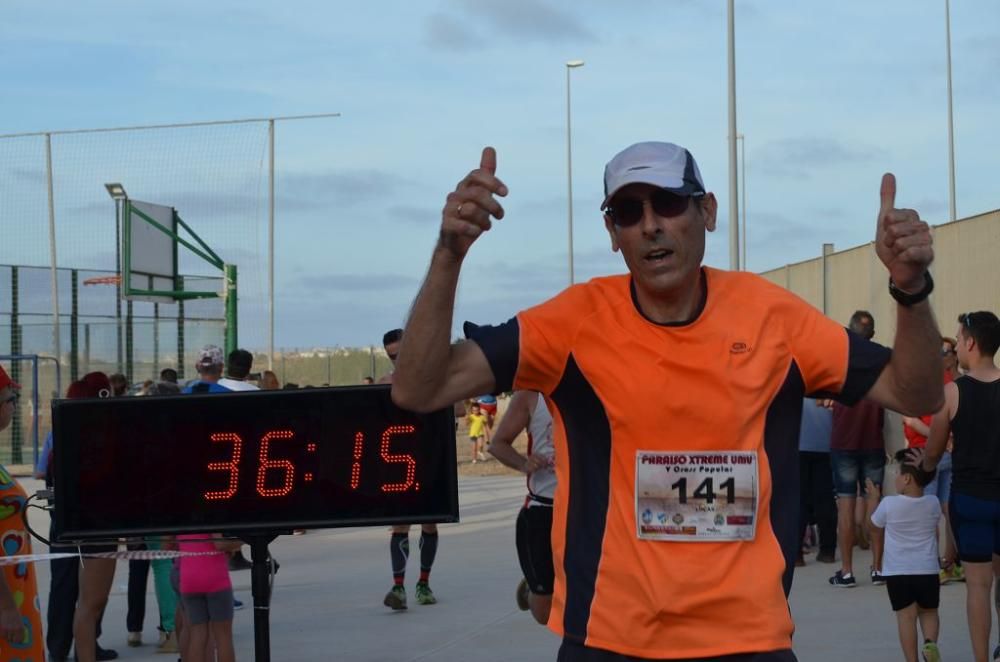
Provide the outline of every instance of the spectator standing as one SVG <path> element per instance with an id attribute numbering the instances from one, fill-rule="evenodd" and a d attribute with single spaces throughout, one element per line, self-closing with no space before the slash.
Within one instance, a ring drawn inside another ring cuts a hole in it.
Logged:
<path id="1" fill-rule="evenodd" d="M 947 446 L 949 435 L 953 437 L 953 478 L 950 505 L 951 522 L 965 573 L 967 593 L 966 610 L 975 662 L 987 661 L 991 624 L 990 596 L 995 578 L 994 563 L 1000 554 L 1000 370 L 994 360 L 1000 344 L 1000 321 L 993 312 L 977 311 L 960 315 L 958 319 L 957 352 L 958 364 L 966 372 L 944 387 L 945 406 L 933 416 L 923 467 L 935 469 Z M 1000 645 L 992 657 L 1000 657 Z"/>
<path id="2" fill-rule="evenodd" d="M 883 430 L 884 422 L 884 410 L 878 402 L 865 398 L 852 406 L 834 403 L 833 408 L 831 440 L 831 459 L 833 480 L 837 495 L 838 525 L 838 544 L 841 555 L 841 568 L 828 581 L 833 586 L 850 588 L 857 585 L 853 569 L 853 549 L 855 541 L 855 508 L 859 491 L 864 501 L 865 517 L 861 525 L 869 531 L 872 542 L 873 562 L 870 572 L 872 584 L 885 584 L 881 574 L 882 536 L 880 531 L 872 527 L 870 518 L 878 504 L 879 494 L 866 491 L 868 479 L 877 487 L 881 488 L 886 460 Z M 849 329 L 866 340 L 871 340 L 875 333 L 875 320 L 868 311 L 858 310 L 851 317 Z"/>
<path id="3" fill-rule="evenodd" d="M 815 521 L 819 534 L 818 549 L 816 560 L 823 563 L 834 563 L 837 540 L 837 509 L 833 484 L 830 451 L 832 428 L 832 411 L 819 400 L 804 399 L 799 440 L 800 494 L 801 511 L 800 516 L 799 537 L 801 541 L 809 524 Z M 798 562 L 804 565 L 804 557 L 800 550 Z"/>

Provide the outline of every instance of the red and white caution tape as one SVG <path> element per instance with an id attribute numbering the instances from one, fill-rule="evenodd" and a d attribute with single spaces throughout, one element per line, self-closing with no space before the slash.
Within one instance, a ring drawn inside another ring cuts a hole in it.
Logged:
<path id="1" fill-rule="evenodd" d="M 102 558 L 120 560 L 164 560 L 182 557 L 209 556 L 225 553 L 221 551 L 192 552 L 159 550 L 136 550 L 134 551 L 121 551 L 94 553 L 53 553 L 7 556 L 0 556 L 0 567 L 5 566 L 67 558 Z"/>

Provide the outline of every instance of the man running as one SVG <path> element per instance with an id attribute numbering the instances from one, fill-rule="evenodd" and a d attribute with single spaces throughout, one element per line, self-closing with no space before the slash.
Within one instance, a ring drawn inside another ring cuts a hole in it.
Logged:
<path id="1" fill-rule="evenodd" d="M 552 538 L 556 576 L 549 627 L 563 636 L 559 660 L 702 659 L 736 654 L 760 662 L 795 660 L 791 647 L 792 624 L 786 597 L 798 548 L 798 434 L 803 395 L 826 395 L 851 404 L 866 396 L 894 410 L 911 414 L 938 408 L 942 400 L 938 371 L 939 333 L 927 298 L 934 285 L 927 270 L 934 256 L 929 228 L 913 210 L 894 209 L 895 178 L 883 176 L 875 247 L 889 274 L 890 292 L 898 301 L 894 352 L 851 333 L 794 295 L 753 274 L 702 267 L 707 232 L 716 229 L 717 200 L 706 188 L 690 151 L 670 143 L 638 143 L 617 154 L 605 168 L 604 222 L 613 250 L 621 252 L 630 273 L 581 283 L 499 326 L 471 329 L 469 341 L 450 344 L 455 294 L 462 263 L 471 245 L 505 213 L 495 196 L 507 196 L 507 186 L 496 177 L 496 152 L 484 148 L 480 164 L 447 196 L 428 274 L 410 312 L 394 375 L 393 398 L 404 410 L 433 411 L 469 396 L 512 389 L 541 391 L 552 406 L 557 479 Z"/>
<path id="2" fill-rule="evenodd" d="M 516 594 L 518 605 L 523 610 L 529 609 L 538 623 L 546 625 L 550 613 L 554 580 L 551 539 L 553 501 L 556 484 L 552 438 L 552 419 L 543 397 L 533 391 L 517 391 L 512 397 L 489 446 L 489 452 L 505 465 L 526 474 L 528 494 L 518 516 L 516 526 L 516 545 L 519 561 L 524 577 L 519 584 Z M 512 447 L 513 442 L 525 428 L 528 432 L 527 456 Z"/>
<path id="3" fill-rule="evenodd" d="M 393 610 L 402 610 L 407 608 L 407 597 L 404 584 L 406 568 L 410 552 L 409 539 L 410 524 L 392 525 L 390 543 L 390 556 L 393 579 L 393 585 L 384 597 L 383 604 Z M 415 587 L 415 599 L 419 605 L 435 605 L 437 601 L 429 585 L 429 577 L 436 555 L 439 539 L 437 525 L 433 523 L 421 524 L 421 536 L 419 540 L 420 560 L 420 575 Z M 403 333 L 403 329 L 392 329 L 383 335 L 383 346 L 390 361 L 395 367 Z M 378 383 L 393 383 L 394 371 L 383 376 Z"/>

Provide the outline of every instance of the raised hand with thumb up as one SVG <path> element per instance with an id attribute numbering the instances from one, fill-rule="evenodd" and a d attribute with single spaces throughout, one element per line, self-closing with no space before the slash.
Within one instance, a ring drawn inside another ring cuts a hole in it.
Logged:
<path id="1" fill-rule="evenodd" d="M 454 257 L 460 260 L 464 257 L 472 243 L 484 232 L 489 230 L 492 225 L 491 216 L 499 220 L 503 218 L 504 210 L 494 196 L 506 196 L 508 191 L 503 182 L 496 177 L 497 157 L 493 147 L 485 147 L 482 152 L 480 167 L 470 172 L 447 197 L 442 213 L 442 221 L 439 245 L 446 250 Z"/>
<path id="2" fill-rule="evenodd" d="M 878 216 L 875 246 L 877 255 L 889 271 L 892 281 L 899 289 L 909 292 L 919 292 L 924 286 L 924 275 L 933 260 L 933 243 L 929 226 L 926 222 L 920 220 L 918 213 L 911 209 L 895 209 L 896 181 L 894 175 L 887 172 L 882 178 L 881 189 L 881 204 Z"/>

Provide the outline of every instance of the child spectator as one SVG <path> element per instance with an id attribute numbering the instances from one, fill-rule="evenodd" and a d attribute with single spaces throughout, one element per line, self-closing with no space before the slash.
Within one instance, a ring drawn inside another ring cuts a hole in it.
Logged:
<path id="1" fill-rule="evenodd" d="M 232 628 L 234 601 L 226 553 L 198 556 L 185 556 L 180 558 L 180 588 L 187 645 L 183 655 L 184 662 L 208 662 L 205 652 L 210 633 L 216 649 L 218 662 L 235 662 Z M 206 534 L 185 534 L 177 537 L 179 549 L 186 552 L 238 551 L 241 541 L 206 540 Z M 209 535 L 211 539 L 218 535 Z"/>
<path id="2" fill-rule="evenodd" d="M 940 503 L 935 495 L 924 495 L 924 488 L 934 477 L 935 471 L 926 471 L 919 467 L 919 458 L 923 452 L 904 448 L 894 455 L 900 469 L 894 484 L 899 495 L 884 498 L 871 516 L 872 523 L 885 531 L 885 548 L 882 573 L 886 580 L 890 602 L 897 618 L 899 640 L 907 662 L 918 662 L 917 620 L 923 633 L 924 643 L 921 650 L 925 662 L 940 662 L 941 658 L 937 643 L 939 628 L 938 610 L 940 589 L 938 576 L 939 566 L 937 554 L 937 526 L 941 516 Z M 869 479 L 866 486 L 869 491 L 877 489 Z"/>
<path id="3" fill-rule="evenodd" d="M 479 403 L 473 402 L 470 408 L 470 412 L 467 417 L 469 438 L 472 445 L 472 464 L 478 461 L 485 461 L 484 448 L 485 441 L 489 441 L 488 417 L 482 412 Z"/>

